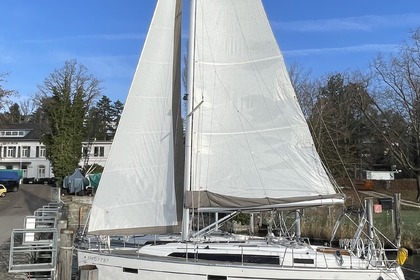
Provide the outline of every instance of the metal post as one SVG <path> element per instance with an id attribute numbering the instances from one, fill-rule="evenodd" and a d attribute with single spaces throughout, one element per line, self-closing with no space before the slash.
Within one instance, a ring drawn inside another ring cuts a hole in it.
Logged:
<path id="1" fill-rule="evenodd" d="M 218 231 L 219 229 L 219 216 L 218 214 L 220 213 L 216 212 L 215 215 L 215 231 Z"/>
<path id="2" fill-rule="evenodd" d="M 250 235 L 254 235 L 254 213 L 251 213 L 250 216 L 249 227 L 249 231 Z"/>
<path id="3" fill-rule="evenodd" d="M 373 218 L 373 198 L 371 197 L 367 197 L 369 198 L 365 198 L 365 208 L 366 214 L 367 226 L 368 244 L 367 259 L 371 259 L 375 257 L 374 233 Z"/>
<path id="4" fill-rule="evenodd" d="M 301 237 L 301 217 L 300 210 L 296 210 L 295 215 L 295 228 L 296 240 L 299 241 Z"/>
<path id="5" fill-rule="evenodd" d="M 401 205 L 401 195 L 400 193 L 396 193 L 394 194 L 393 213 L 393 218 L 395 230 L 395 234 L 396 238 L 395 240 L 397 248 L 401 246 L 401 219 L 400 215 Z"/>
<path id="6" fill-rule="evenodd" d="M 373 229 L 374 231 L 373 222 L 373 198 L 371 197 L 369 197 L 365 199 L 365 205 L 367 217 L 368 225 L 368 236 L 370 241 L 373 240 L 374 236 L 374 234 Z"/>

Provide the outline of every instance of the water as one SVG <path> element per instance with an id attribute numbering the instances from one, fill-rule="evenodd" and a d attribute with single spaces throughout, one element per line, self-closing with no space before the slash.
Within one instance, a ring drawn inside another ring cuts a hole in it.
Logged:
<path id="1" fill-rule="evenodd" d="M 406 280 L 420 280 L 420 255 L 410 255 L 403 267 L 403 270 L 405 277 Z"/>

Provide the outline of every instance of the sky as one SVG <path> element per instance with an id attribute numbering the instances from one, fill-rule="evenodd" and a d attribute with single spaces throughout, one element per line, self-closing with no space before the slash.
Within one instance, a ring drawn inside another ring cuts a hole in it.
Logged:
<path id="1" fill-rule="evenodd" d="M 37 92 L 37 88 L 54 71 L 63 67 L 66 60 L 75 59 L 87 68 L 89 73 L 102 81 L 102 93 L 114 101 L 125 101 L 155 6 L 156 0 L 78 0 L 67 1 L 46 0 L 5 0 L 0 2 L 0 73 L 8 73 L 6 80 L 1 84 L 3 88 L 18 91 L 20 100 L 31 98 Z M 370 63 L 380 51 L 387 55 L 396 53 L 403 42 L 409 39 L 411 32 L 420 26 L 420 3 L 416 0 L 328 0 L 262 0 L 269 20 L 288 67 L 293 64 L 310 71 L 314 77 L 321 77 L 331 73 L 360 70 L 367 71 Z M 183 25 L 183 34 L 188 34 L 188 27 Z"/>

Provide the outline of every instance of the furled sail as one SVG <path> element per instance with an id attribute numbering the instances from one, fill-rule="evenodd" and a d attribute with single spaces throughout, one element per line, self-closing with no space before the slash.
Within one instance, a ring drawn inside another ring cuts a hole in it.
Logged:
<path id="1" fill-rule="evenodd" d="M 180 106 L 180 41 L 181 1 L 160 0 L 157 5 L 129 93 L 113 144 L 92 207 L 88 231 L 95 234 L 124 235 L 144 233 L 166 233 L 179 231 L 182 208 L 176 205 L 176 197 L 181 197 L 175 190 L 178 186 L 182 189 L 182 177 L 175 174 L 183 174 L 183 166 L 174 160 L 182 159 L 183 155 L 180 149 L 183 145 Z"/>
<path id="2" fill-rule="evenodd" d="M 194 79 L 192 108 L 191 177 L 190 190 L 186 192 L 186 206 L 192 208 L 259 209 L 287 206 L 311 206 L 344 202 L 341 195 L 336 194 L 317 153 L 306 122 L 291 84 L 282 56 L 271 29 L 261 2 L 254 0 L 213 0 L 211 1 L 197 1 L 196 8 L 193 74 Z"/>

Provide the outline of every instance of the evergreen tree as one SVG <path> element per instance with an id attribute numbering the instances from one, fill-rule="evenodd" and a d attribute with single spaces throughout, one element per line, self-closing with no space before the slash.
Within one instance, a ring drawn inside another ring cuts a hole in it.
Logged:
<path id="1" fill-rule="evenodd" d="M 124 105 L 120 100 L 116 100 L 118 101 L 115 101 L 112 107 L 112 117 L 111 115 L 112 124 L 109 129 L 109 135 L 111 139 L 113 138 L 116 132 L 121 116 L 124 106 Z"/>
<path id="2" fill-rule="evenodd" d="M 106 96 L 102 96 L 102 98 L 97 102 L 95 106 L 90 109 L 89 112 L 85 127 L 87 134 L 87 141 L 100 140 L 112 140 L 115 134 L 116 129 L 123 109 L 123 105 L 118 99 L 116 102 L 112 103 L 110 99 Z"/>
<path id="3" fill-rule="evenodd" d="M 9 111 L 2 114 L 0 116 L 1 123 L 6 124 L 16 124 L 21 122 L 23 118 L 23 117 L 21 114 L 20 107 L 17 103 L 13 103 L 9 108 Z"/>
<path id="4" fill-rule="evenodd" d="M 356 101 L 360 98 L 360 95 L 366 94 L 365 85 L 360 82 L 346 79 L 344 75 L 338 73 L 328 77 L 325 83 L 318 88 L 318 95 L 315 102 L 313 102 L 314 106 L 309 114 L 308 120 L 317 149 L 322 159 L 334 176 L 339 177 L 347 177 L 349 170 L 353 171 L 362 168 L 361 164 L 362 154 L 366 150 L 363 142 L 371 137 L 367 128 L 367 122 L 360 110 Z"/>

